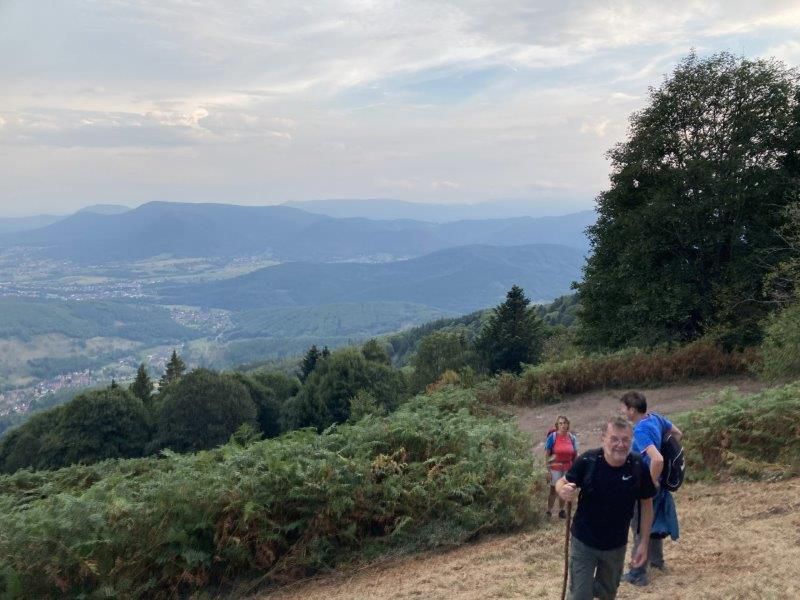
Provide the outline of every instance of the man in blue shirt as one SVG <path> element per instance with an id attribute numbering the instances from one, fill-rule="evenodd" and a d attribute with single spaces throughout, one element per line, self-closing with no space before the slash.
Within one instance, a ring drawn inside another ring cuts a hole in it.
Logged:
<path id="1" fill-rule="evenodd" d="M 668 419 L 656 413 L 647 413 L 647 403 L 644 394 L 632 390 L 621 397 L 621 413 L 634 424 L 634 432 L 632 450 L 641 456 L 650 474 L 652 481 L 658 492 L 653 501 L 653 520 L 648 543 L 648 559 L 650 566 L 660 569 L 665 569 L 663 554 L 663 539 L 668 535 L 675 541 L 679 536 L 679 526 L 674 501 L 670 492 L 659 488 L 660 478 L 664 464 L 663 456 L 660 451 L 663 435 L 669 431 L 679 441 L 683 433 Z M 639 567 L 633 568 L 623 576 L 623 580 L 638 586 L 648 585 L 647 563 Z M 640 531 L 641 524 L 638 511 L 635 511 L 631 524 L 634 535 L 634 553 L 642 542 Z"/>

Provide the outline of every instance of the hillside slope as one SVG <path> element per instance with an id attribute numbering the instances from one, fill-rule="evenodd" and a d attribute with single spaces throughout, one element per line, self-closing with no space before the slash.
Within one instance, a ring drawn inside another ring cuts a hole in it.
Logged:
<path id="1" fill-rule="evenodd" d="M 497 304 L 513 284 L 520 285 L 533 300 L 551 299 L 568 292 L 571 282 L 579 278 L 584 259 L 582 251 L 565 246 L 542 244 L 521 246 L 465 246 L 438 251 L 415 259 L 377 264 L 345 263 L 286 263 L 261 269 L 229 280 L 182 286 L 165 286 L 160 293 L 167 303 L 205 306 L 238 310 L 278 306 L 296 306 L 351 302 L 373 302 L 388 301 L 417 303 L 445 311 L 465 313 Z"/>
<path id="2" fill-rule="evenodd" d="M 800 544 L 798 538 L 800 499 L 800 478 L 778 483 L 691 484 L 679 492 L 678 505 L 683 533 L 680 542 L 664 544 L 668 572 L 654 574 L 650 588 L 641 589 L 622 582 L 617 597 L 621 600 L 638 598 L 680 600 L 715 600 L 784 599 L 800 597 L 800 584 L 795 575 L 800 569 Z M 430 553 L 377 565 L 354 572 L 315 580 L 272 593 L 259 596 L 260 600 L 389 600 L 419 599 L 462 600 L 560 598 L 562 583 L 564 530 L 562 521 L 553 521 L 542 529 L 510 536 L 495 537 L 445 553 Z"/>
<path id="3" fill-rule="evenodd" d="M 621 583 L 618 599 L 641 598 L 690 600 L 701 598 L 714 600 L 779 599 L 800 597 L 800 586 L 794 574 L 800 570 L 800 479 L 773 483 L 754 482 L 710 484 L 687 484 L 676 496 L 683 534 L 677 543 L 667 542 L 664 548 L 669 570 L 653 573 L 653 584 L 645 590 Z M 563 521 L 556 519 L 539 529 L 508 536 L 497 536 L 444 553 L 429 553 L 387 561 L 342 573 L 325 576 L 255 597 L 261 600 L 454 599 L 463 600 L 543 598 L 560 598 L 564 539 Z M 537 409 L 528 408 L 516 410 L 521 427 L 541 442 L 548 427 L 559 413 L 568 415 L 585 448 L 596 445 L 602 419 L 617 409 L 618 389 L 582 395 L 565 402 Z M 733 386 L 744 392 L 757 392 L 764 384 L 745 378 L 677 385 L 645 391 L 653 408 L 668 415 L 714 403 L 716 391 Z"/>

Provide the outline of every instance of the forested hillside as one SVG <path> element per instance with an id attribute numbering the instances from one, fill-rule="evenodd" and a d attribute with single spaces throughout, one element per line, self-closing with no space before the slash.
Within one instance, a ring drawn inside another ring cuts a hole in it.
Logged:
<path id="1" fill-rule="evenodd" d="M 443 311 L 467 312 L 491 305 L 513 284 L 520 284 L 535 299 L 548 300 L 563 294 L 579 275 L 584 256 L 580 251 L 565 246 L 537 245 L 497 247 L 487 246 L 466 246 L 440 251 L 415 259 L 378 264 L 334 263 L 287 263 L 266 268 L 230 280 L 197 285 L 164 287 L 160 293 L 166 302 L 241 310 L 272 306 L 313 305 L 326 303 L 395 301 L 420 304 Z"/>

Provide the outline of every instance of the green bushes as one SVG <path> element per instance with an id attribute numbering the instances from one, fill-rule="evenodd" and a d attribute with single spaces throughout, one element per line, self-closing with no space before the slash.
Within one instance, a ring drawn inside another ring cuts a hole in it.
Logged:
<path id="1" fill-rule="evenodd" d="M 709 408 L 681 415 L 675 419 L 685 435 L 683 443 L 687 459 L 687 475 L 696 478 L 710 475 L 735 476 L 758 479 L 794 476 L 800 474 L 800 381 L 786 386 L 766 390 L 758 395 L 742 396 L 729 391 L 719 403 Z"/>
<path id="2" fill-rule="evenodd" d="M 760 370 L 761 374 L 770 379 L 779 379 L 800 375 L 800 302 L 796 302 L 770 318 L 765 329 L 765 337 L 761 349 L 763 360 L 763 365 Z"/>
<path id="3" fill-rule="evenodd" d="M 492 384 L 482 389 L 481 396 L 489 402 L 535 404 L 558 401 L 564 394 L 574 394 L 600 388 L 630 385 L 644 386 L 703 377 L 714 377 L 745 372 L 759 361 L 757 354 L 753 349 L 729 353 L 705 341 L 699 341 L 673 350 L 659 349 L 648 352 L 633 349 L 612 354 L 577 358 L 556 363 L 546 363 L 528 367 L 517 379 L 507 375 L 496 378 Z"/>
<path id="4" fill-rule="evenodd" d="M 150 421 L 142 401 L 129 392 L 117 387 L 80 394 L 67 404 L 35 415 L 26 423 L 8 433 L 0 442 L 0 471 L 9 473 L 21 468 L 54 469 L 75 463 L 89 463 L 110 458 L 125 458 L 142 456 L 150 435 Z"/>
<path id="5" fill-rule="evenodd" d="M 149 459 L 107 462 L 89 467 L 77 466 L 50 473 L 21 472 L 0 479 L 0 592 L 12 597 L 112 596 L 117 597 L 170 597 L 189 593 L 192 589 L 257 574 L 272 582 L 284 582 L 351 558 L 354 551 L 367 558 L 390 549 L 409 549 L 457 544 L 482 532 L 510 530 L 532 520 L 535 488 L 529 441 L 511 421 L 492 417 L 468 392 L 449 389 L 431 396 L 412 399 L 387 418 L 366 417 L 356 424 L 337 426 L 320 435 L 306 429 L 244 447 L 233 444 L 193 455 L 169 455 L 163 460 Z"/>

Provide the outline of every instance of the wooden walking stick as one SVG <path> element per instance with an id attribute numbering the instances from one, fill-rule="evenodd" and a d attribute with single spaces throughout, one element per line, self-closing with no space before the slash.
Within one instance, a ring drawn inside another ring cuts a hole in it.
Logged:
<path id="1" fill-rule="evenodd" d="M 566 529 L 565 534 L 564 557 L 564 570 L 561 600 L 565 600 L 568 580 L 569 558 L 570 532 L 571 513 L 572 509 L 572 503 L 568 502 L 566 506 L 566 516 L 565 525 Z"/>

